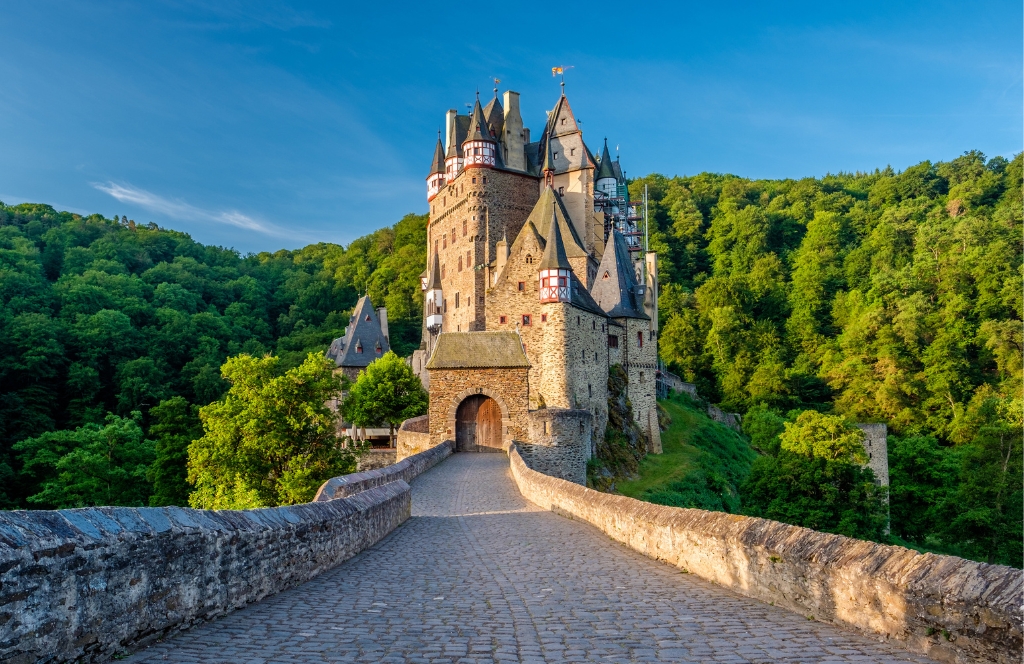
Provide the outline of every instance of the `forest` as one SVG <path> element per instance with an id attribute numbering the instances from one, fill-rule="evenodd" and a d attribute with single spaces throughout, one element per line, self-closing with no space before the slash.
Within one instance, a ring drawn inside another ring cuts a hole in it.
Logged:
<path id="1" fill-rule="evenodd" d="M 808 411 L 849 422 L 885 422 L 889 428 L 891 541 L 1020 567 L 1022 531 L 1022 162 L 970 152 L 950 161 L 805 179 L 761 180 L 711 173 L 670 178 L 656 174 L 630 181 L 631 196 L 650 195 L 650 247 L 660 252 L 660 354 L 669 369 L 696 385 L 704 399 L 745 416 L 747 437 L 757 452 L 748 477 L 727 482 L 738 493 L 722 504 L 727 509 L 798 522 L 805 517 L 768 500 L 792 462 L 778 439 Z M 343 247 L 329 244 L 254 255 L 199 244 L 183 233 L 126 219 L 78 215 L 35 204 L 0 206 L 0 508 L 47 508 L 91 504 L 184 504 L 162 477 L 182 477 L 181 445 L 168 442 L 198 437 L 196 409 L 221 399 L 227 388 L 219 370 L 227 358 L 241 353 L 278 356 L 282 369 L 294 368 L 342 333 L 350 309 L 362 292 L 388 308 L 393 349 L 406 356 L 418 345 L 421 308 L 418 277 L 424 263 L 426 215 L 412 215 Z M 97 481 L 77 489 L 57 480 L 67 467 L 96 468 Z M 693 496 L 710 496 L 703 484 L 686 489 Z"/>
<path id="2" fill-rule="evenodd" d="M 799 180 L 755 180 L 705 173 L 691 177 L 648 176 L 630 182 L 631 195 L 637 199 L 647 187 L 651 209 L 651 248 L 660 252 L 660 354 L 671 370 L 697 385 L 702 396 L 763 426 L 751 437 L 765 455 L 753 463 L 755 475 L 776 464 L 777 475 L 755 485 L 785 489 L 788 452 L 780 452 L 778 439 L 785 425 L 809 410 L 861 423 L 880 422 L 889 425 L 891 530 L 897 542 L 1021 567 L 1022 497 L 1022 159 L 989 158 L 975 151 L 942 163 L 923 162 L 898 173 L 889 168 L 869 173 L 843 173 Z M 791 506 L 762 514 L 784 520 Z M 750 492 L 744 497 L 748 508 L 757 500 Z"/>
<path id="3" fill-rule="evenodd" d="M 100 503 L 109 504 L 183 503 L 179 491 L 160 486 L 163 476 L 184 477 L 184 459 L 159 454 L 176 437 L 197 437 L 195 408 L 218 400 L 228 388 L 220 369 L 230 355 L 279 356 L 283 370 L 299 366 L 310 351 L 322 352 L 347 324 L 349 311 L 361 294 L 368 293 L 375 304 L 388 306 L 392 344 L 397 353 L 407 355 L 419 345 L 420 315 L 419 281 L 426 241 L 426 215 L 412 215 L 347 245 L 317 244 L 297 250 L 243 256 L 233 250 L 199 244 L 186 234 L 131 220 L 72 214 L 38 204 L 0 205 L 0 508 L 51 508 Z M 67 468 L 88 468 L 94 479 L 74 483 L 57 480 Z"/>

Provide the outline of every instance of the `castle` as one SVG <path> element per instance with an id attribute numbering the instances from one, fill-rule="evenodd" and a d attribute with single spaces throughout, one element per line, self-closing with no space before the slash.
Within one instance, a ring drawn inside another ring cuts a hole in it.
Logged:
<path id="1" fill-rule="evenodd" d="M 586 144 L 562 86 L 562 92 L 536 141 L 520 116 L 519 93 L 509 91 L 482 106 L 478 97 L 470 115 L 446 112 L 444 142 L 439 135 L 426 183 L 429 208 L 427 269 L 423 272 L 424 310 L 421 346 L 411 363 L 431 395 L 426 427 L 430 446 L 454 438 L 457 449 L 495 449 L 512 440 L 522 443 L 526 456 L 552 474 L 583 483 L 586 460 L 596 453 L 608 420 L 608 378 L 610 365 L 621 364 L 628 379 L 628 399 L 651 452 L 661 452 L 655 399 L 658 364 L 657 265 L 655 252 L 644 251 L 639 204 L 630 200 L 620 162 L 610 157 L 606 140 L 599 159 Z"/>

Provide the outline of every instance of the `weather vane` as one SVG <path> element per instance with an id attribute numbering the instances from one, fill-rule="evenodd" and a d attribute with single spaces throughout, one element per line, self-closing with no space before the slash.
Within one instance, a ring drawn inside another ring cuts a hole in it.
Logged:
<path id="1" fill-rule="evenodd" d="M 561 76 L 561 85 L 563 89 L 565 84 L 564 79 L 564 74 L 566 69 L 571 69 L 575 66 L 565 66 L 563 65 L 561 66 L 552 67 L 551 71 L 553 77 L 557 76 Z"/>

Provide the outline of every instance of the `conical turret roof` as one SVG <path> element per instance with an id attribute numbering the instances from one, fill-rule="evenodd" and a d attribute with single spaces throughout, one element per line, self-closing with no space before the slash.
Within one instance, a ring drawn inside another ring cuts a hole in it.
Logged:
<path id="1" fill-rule="evenodd" d="M 598 180 L 608 178 L 616 179 L 616 175 L 612 164 L 612 160 L 609 153 L 607 142 L 607 138 L 605 138 L 604 145 L 597 173 L 594 180 Z"/>
<path id="2" fill-rule="evenodd" d="M 428 176 L 436 174 L 441 174 L 445 173 L 445 169 L 444 165 L 445 159 L 444 149 L 439 135 L 436 145 L 430 172 Z"/>
<path id="3" fill-rule="evenodd" d="M 570 270 L 572 269 L 567 257 L 559 225 L 554 206 L 552 206 L 552 212 L 547 241 L 542 259 L 539 266 L 539 270 L 559 269 Z"/>
<path id="4" fill-rule="evenodd" d="M 478 98 L 470 117 L 470 122 L 469 131 L 465 141 L 486 141 L 495 142 L 495 139 L 491 136 L 489 128 Z"/>
<path id="5" fill-rule="evenodd" d="M 551 139 L 550 132 L 545 139 L 545 151 L 544 160 L 542 166 L 542 172 L 555 171 L 554 167 L 552 151 Z"/>
<path id="6" fill-rule="evenodd" d="M 609 244 L 605 249 L 595 282 L 591 290 L 591 295 L 604 312 L 611 318 L 629 318 L 650 319 L 643 311 L 643 306 L 625 238 L 613 228 Z"/>

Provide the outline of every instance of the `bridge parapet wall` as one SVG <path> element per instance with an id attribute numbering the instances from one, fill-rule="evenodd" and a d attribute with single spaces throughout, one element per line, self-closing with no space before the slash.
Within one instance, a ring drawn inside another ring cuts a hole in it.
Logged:
<path id="1" fill-rule="evenodd" d="M 1020 663 L 1022 656 L 1022 631 L 1020 610 L 1024 597 L 1020 570 L 970 561 L 955 557 L 921 554 L 901 547 L 887 546 L 761 519 L 701 510 L 668 507 L 599 492 L 529 469 L 513 442 L 508 447 L 512 475 L 524 497 L 541 507 L 592 524 L 616 540 L 649 557 L 671 563 L 686 572 L 753 598 L 900 642 L 906 647 L 947 662 L 987 661 L 1001 664 Z"/>
<path id="2" fill-rule="evenodd" d="M 274 508 L 234 511 L 109 507 L 48 511 L 0 511 L 0 662 L 105 661 L 120 652 L 241 607 L 308 580 L 376 543 L 411 515 L 411 492 L 405 481 L 393 481 L 345 499 Z"/>
<path id="3" fill-rule="evenodd" d="M 427 450 L 431 448 L 431 438 L 429 430 L 429 423 L 427 414 L 417 417 L 408 419 L 402 422 L 397 433 L 396 440 L 397 454 L 396 461 L 401 461 L 409 457 Z"/>
<path id="4" fill-rule="evenodd" d="M 363 491 L 399 480 L 407 483 L 453 453 L 454 449 L 454 441 L 445 441 L 436 446 L 385 467 L 346 475 L 330 479 L 320 487 L 313 502 L 322 502 L 355 495 Z"/>

